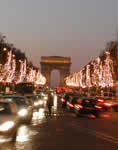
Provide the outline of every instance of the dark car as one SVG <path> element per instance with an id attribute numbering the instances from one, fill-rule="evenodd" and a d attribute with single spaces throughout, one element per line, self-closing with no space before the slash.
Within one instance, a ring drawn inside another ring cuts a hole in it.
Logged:
<path id="1" fill-rule="evenodd" d="M 81 96 L 71 96 L 67 102 L 66 106 L 68 110 L 68 111 L 75 112 L 73 111 L 74 109 L 74 105 L 78 103 L 77 102 L 81 99 Z"/>
<path id="2" fill-rule="evenodd" d="M 68 103 L 69 99 L 72 99 L 70 98 L 74 96 L 74 94 L 70 93 L 66 93 L 68 94 L 64 94 L 66 95 L 62 97 L 61 100 L 62 104 L 62 108 L 65 108 L 67 104 L 67 101 Z"/>
<path id="3" fill-rule="evenodd" d="M 46 107 L 46 102 L 47 104 L 48 97 L 43 95 L 44 96 L 40 95 L 34 95 L 34 101 L 33 99 L 34 103 L 34 108 L 37 109 Z"/>
<path id="4" fill-rule="evenodd" d="M 102 106 L 102 111 L 110 111 L 112 107 L 112 98 L 106 97 L 95 97 L 95 98 L 99 104 L 100 105 Z"/>
<path id="5" fill-rule="evenodd" d="M 33 99 L 34 101 L 33 96 L 24 96 L 26 97 L 26 101 L 31 107 L 32 105 L 33 110 L 34 108 L 34 103 Z"/>
<path id="6" fill-rule="evenodd" d="M 114 97 L 112 100 L 112 107 L 113 111 L 114 111 L 118 112 L 118 97 Z"/>
<path id="7" fill-rule="evenodd" d="M 95 115 L 93 116 L 99 117 L 101 112 L 105 111 L 104 110 L 104 105 L 105 103 L 103 99 L 89 98 L 91 97 L 87 98 L 82 98 L 78 100 L 80 101 L 76 101 L 78 102 L 74 105 L 74 112 L 75 112 L 77 116 L 79 116 L 83 114 L 83 115 L 90 114 Z"/>

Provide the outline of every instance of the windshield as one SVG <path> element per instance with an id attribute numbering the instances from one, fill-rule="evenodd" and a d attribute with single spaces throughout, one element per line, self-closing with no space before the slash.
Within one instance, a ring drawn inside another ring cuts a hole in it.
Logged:
<path id="1" fill-rule="evenodd" d="M 96 101 L 92 99 L 84 99 L 82 102 L 83 106 L 85 106 L 90 107 L 95 105 L 96 103 Z"/>
<path id="2" fill-rule="evenodd" d="M 10 111 L 10 107 L 8 103 L 0 103 L 0 114 L 7 113 L 11 112 Z"/>

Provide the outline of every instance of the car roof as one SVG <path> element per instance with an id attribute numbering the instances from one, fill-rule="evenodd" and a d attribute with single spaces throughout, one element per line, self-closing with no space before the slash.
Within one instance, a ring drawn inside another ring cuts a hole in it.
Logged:
<path id="1" fill-rule="evenodd" d="M 24 98 L 24 96 L 14 95 L 15 96 L 11 95 L 6 95 L 8 96 L 1 96 L 4 98 L 13 98 L 11 97 L 16 98 Z"/>
<path id="2" fill-rule="evenodd" d="M 85 97 L 81 99 L 85 100 L 95 100 L 95 98 L 89 97 Z"/>
<path id="3" fill-rule="evenodd" d="M 27 95 L 24 97 L 33 97 L 33 95 Z"/>
<path id="4" fill-rule="evenodd" d="M 8 101 L 0 100 L 0 103 L 12 103 L 14 102 Z"/>
<path id="5" fill-rule="evenodd" d="M 84 98 L 81 96 L 74 96 L 73 99 Z"/>

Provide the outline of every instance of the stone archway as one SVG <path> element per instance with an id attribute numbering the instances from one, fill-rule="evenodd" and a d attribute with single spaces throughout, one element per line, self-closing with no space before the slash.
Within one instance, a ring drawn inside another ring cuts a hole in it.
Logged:
<path id="1" fill-rule="evenodd" d="M 70 57 L 64 57 L 56 56 L 52 56 L 46 57 L 48 56 L 42 56 L 41 59 L 40 63 L 41 67 L 41 72 L 46 78 L 47 82 L 46 84 L 50 86 L 50 81 L 51 71 L 55 69 L 59 70 L 60 74 L 60 86 L 61 86 L 65 85 L 64 78 L 70 75 L 71 59 Z"/>

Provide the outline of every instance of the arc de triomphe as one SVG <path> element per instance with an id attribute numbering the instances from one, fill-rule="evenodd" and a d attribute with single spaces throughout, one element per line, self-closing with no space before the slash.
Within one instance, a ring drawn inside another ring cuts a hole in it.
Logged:
<path id="1" fill-rule="evenodd" d="M 47 81 L 46 85 L 50 85 L 51 72 L 55 69 L 59 70 L 60 76 L 60 86 L 63 86 L 65 84 L 64 79 L 66 77 L 70 75 L 71 59 L 70 57 L 53 56 L 42 56 L 41 59 L 40 63 L 41 67 L 41 73 L 45 76 Z"/>

